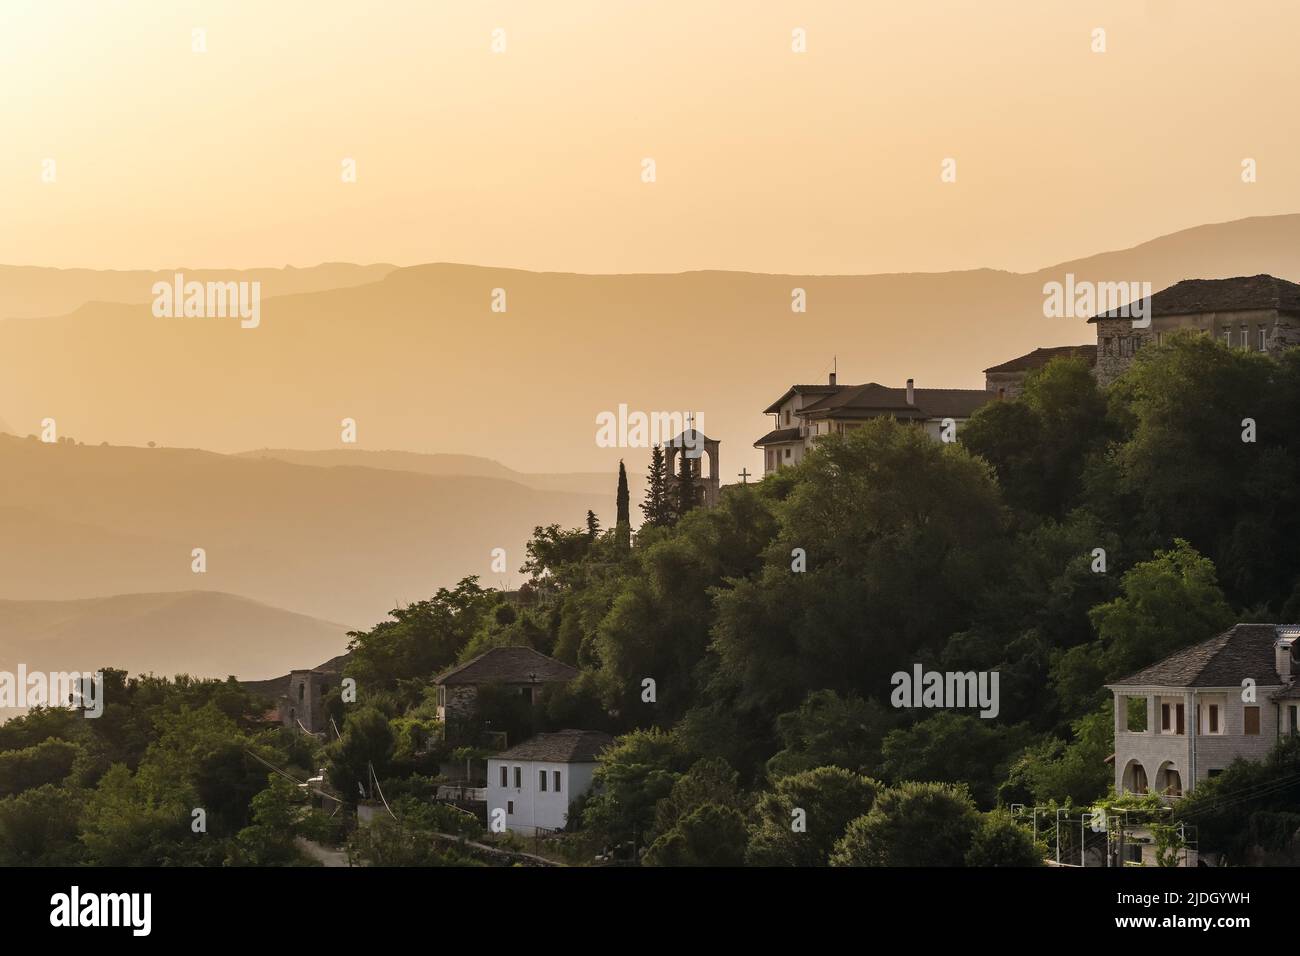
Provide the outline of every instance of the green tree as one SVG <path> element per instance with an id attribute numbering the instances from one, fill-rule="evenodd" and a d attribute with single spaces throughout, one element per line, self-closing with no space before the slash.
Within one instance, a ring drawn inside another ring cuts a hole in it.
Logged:
<path id="1" fill-rule="evenodd" d="M 381 779 L 386 775 L 395 747 L 395 738 L 386 716 L 374 706 L 365 705 L 351 712 L 345 722 L 341 736 L 327 747 L 329 782 L 347 803 L 355 803 L 363 791 L 369 795 L 373 786 L 372 774 Z"/>
<path id="2" fill-rule="evenodd" d="M 887 790 L 878 796 L 871 811 L 850 824 L 831 856 L 831 866 L 963 866 L 980 824 L 980 816 L 964 788 L 944 784 L 908 782 Z"/>
<path id="3" fill-rule="evenodd" d="M 654 828 L 656 804 L 671 793 L 673 786 L 688 767 L 688 758 L 675 735 L 656 729 L 634 731 L 619 738 L 615 745 L 601 755 L 594 777 L 594 792 L 583 808 L 582 827 L 607 846 L 644 846 Z"/>
<path id="4" fill-rule="evenodd" d="M 1004 810 L 996 810 L 983 815 L 965 858 L 965 865 L 972 867 L 1034 867 L 1043 866 L 1047 851 L 1045 846 L 1035 843 L 1032 834 L 1012 818 L 1011 814 Z"/>
<path id="5" fill-rule="evenodd" d="M 588 537 L 593 540 L 599 536 L 601 530 L 599 520 L 594 511 L 589 509 L 587 512 L 586 523 Z"/>
<path id="6" fill-rule="evenodd" d="M 878 766 L 883 738 L 898 720 L 894 713 L 875 700 L 864 700 L 851 692 L 843 696 L 831 690 L 819 690 L 809 694 L 796 710 L 782 714 L 777 719 L 777 731 L 784 747 L 767 762 L 768 775 L 773 778 L 807 771 L 819 767 L 834 766 L 864 774 Z"/>
<path id="7" fill-rule="evenodd" d="M 870 812 L 881 786 L 874 780 L 838 767 L 826 766 L 777 779 L 772 790 L 761 795 L 756 808 L 756 823 L 750 827 L 747 860 L 750 865 L 769 866 L 826 866 L 831 852 L 850 822 Z"/>
<path id="8" fill-rule="evenodd" d="M 995 802 L 997 786 L 1005 777 L 1011 763 L 1032 739 L 1022 728 L 1007 727 L 977 716 L 941 711 L 906 728 L 891 731 L 884 740 L 879 774 L 892 782 L 915 780 L 966 785 L 977 803 L 990 808 Z"/>
<path id="9" fill-rule="evenodd" d="M 647 478 L 645 499 L 640 505 L 644 518 L 644 526 L 665 527 L 673 524 L 673 512 L 669 488 L 670 477 L 667 472 L 665 455 L 661 446 L 657 444 L 653 447 Z"/>
<path id="10" fill-rule="evenodd" d="M 744 863 L 747 834 L 744 817 L 732 807 L 704 803 L 678 821 L 674 827 L 655 841 L 644 856 L 643 864 L 647 866 L 687 866 L 736 867 Z"/>

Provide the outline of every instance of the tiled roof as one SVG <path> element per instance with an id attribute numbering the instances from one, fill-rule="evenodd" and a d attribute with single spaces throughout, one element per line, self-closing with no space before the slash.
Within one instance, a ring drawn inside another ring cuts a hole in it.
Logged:
<path id="1" fill-rule="evenodd" d="M 1200 279 L 1186 279 L 1151 296 L 1151 312 L 1153 316 L 1270 309 L 1300 314 L 1300 285 L 1265 274 L 1214 280 Z M 1094 322 L 1101 318 L 1126 318 L 1120 308 L 1092 317 L 1088 322 Z"/>
<path id="2" fill-rule="evenodd" d="M 801 433 L 799 427 L 792 427 L 774 430 L 768 433 L 754 443 L 755 447 L 771 444 L 799 441 L 801 438 Z"/>
<path id="3" fill-rule="evenodd" d="M 1274 644 L 1279 635 L 1279 628 L 1271 624 L 1247 624 L 1241 623 L 1210 639 L 1179 651 L 1127 677 L 1111 682 L 1111 686 L 1134 685 L 1181 687 L 1239 687 L 1243 679 L 1250 678 L 1260 685 L 1276 685 L 1282 682 L 1276 672 Z"/>
<path id="4" fill-rule="evenodd" d="M 913 403 L 907 403 L 906 388 L 892 388 L 873 383 L 855 386 L 845 386 L 834 394 L 825 396 L 796 413 L 803 417 L 818 419 L 862 418 L 887 413 L 902 418 L 967 418 L 978 408 L 994 398 L 993 394 L 983 389 L 951 389 L 917 388 L 913 389 Z"/>
<path id="5" fill-rule="evenodd" d="M 838 390 L 849 386 L 826 384 L 818 385 L 793 385 L 777 400 L 764 410 L 764 414 L 774 414 L 778 412 L 786 400 L 793 394 L 807 394 L 812 395 L 833 393 Z"/>
<path id="6" fill-rule="evenodd" d="M 580 730 L 564 730 L 557 732 L 539 734 L 520 744 L 490 758 L 502 760 L 541 761 L 556 763 L 572 763 L 595 762 L 601 752 L 614 744 L 614 738 L 603 732 Z"/>
<path id="7" fill-rule="evenodd" d="M 1091 367 L 1096 365 L 1097 346 L 1092 344 L 1044 348 L 1038 348 L 1029 353 L 995 366 L 985 369 L 984 373 L 1014 372 L 1035 370 L 1042 367 L 1054 358 L 1063 357 L 1083 357 Z"/>
<path id="8" fill-rule="evenodd" d="M 494 683 L 507 683 L 518 684 L 566 682 L 578 676 L 578 669 L 524 646 L 493 648 L 470 660 L 441 674 L 433 682 L 439 685 L 474 685 Z"/>

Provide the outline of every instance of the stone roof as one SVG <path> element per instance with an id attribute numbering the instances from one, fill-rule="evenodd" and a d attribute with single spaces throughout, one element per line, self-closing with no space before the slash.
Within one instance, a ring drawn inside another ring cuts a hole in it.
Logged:
<path id="1" fill-rule="evenodd" d="M 1277 625 L 1239 623 L 1221 634 L 1170 655 L 1162 660 L 1119 680 L 1111 682 L 1107 686 L 1240 687 L 1242 679 L 1251 678 L 1259 685 L 1270 686 L 1282 683 L 1276 671 L 1274 643 L 1280 636 Z"/>
<path id="2" fill-rule="evenodd" d="M 829 394 L 848 386 L 840 386 L 832 384 L 821 384 L 815 385 L 797 384 L 789 388 L 783 395 L 764 410 L 764 414 L 774 414 L 780 411 L 781 407 L 790 396 L 796 394 Z"/>
<path id="3" fill-rule="evenodd" d="M 494 647 L 480 655 L 439 675 L 433 683 L 437 685 L 477 685 L 493 683 L 526 684 L 567 682 L 578 676 L 578 669 L 546 656 L 527 646 Z"/>
<path id="4" fill-rule="evenodd" d="M 1044 366 L 1053 359 L 1060 357 L 1080 357 L 1085 359 L 1090 366 L 1096 366 L 1097 346 L 1093 344 L 1084 345 L 1038 348 L 1029 353 L 995 366 L 985 369 L 983 373 L 1018 372 L 1035 370 Z"/>
<path id="5" fill-rule="evenodd" d="M 594 763 L 601 752 L 614 744 L 614 738 L 604 732 L 569 729 L 551 733 L 541 733 L 516 746 L 489 758 L 501 760 L 540 761 L 555 763 Z"/>
<path id="6" fill-rule="evenodd" d="M 1204 279 L 1185 279 L 1151 296 L 1151 316 L 1158 316 L 1275 309 L 1281 312 L 1300 314 L 1300 285 L 1265 274 L 1254 276 L 1212 280 Z M 1104 318 L 1129 318 L 1121 314 L 1124 309 L 1118 309 L 1089 318 L 1089 323 Z"/>
<path id="7" fill-rule="evenodd" d="M 912 404 L 907 403 L 907 388 L 893 388 L 874 383 L 838 386 L 835 393 L 826 395 L 797 412 L 798 416 L 810 418 L 852 419 L 887 414 L 903 418 L 967 418 L 977 409 L 994 398 L 993 394 L 983 389 L 954 389 L 914 388 Z"/>
<path id="8" fill-rule="evenodd" d="M 768 433 L 754 443 L 755 447 L 771 444 L 787 442 L 793 442 L 801 440 L 801 433 L 799 427 L 790 427 L 788 428 L 777 429 Z"/>

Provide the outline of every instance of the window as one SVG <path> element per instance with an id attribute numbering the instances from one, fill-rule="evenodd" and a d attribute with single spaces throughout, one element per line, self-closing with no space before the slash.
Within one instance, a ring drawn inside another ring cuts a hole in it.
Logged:
<path id="1" fill-rule="evenodd" d="M 1225 346 L 1231 347 L 1232 343 L 1232 335 L 1231 328 L 1225 328 L 1223 331 L 1223 338 Z"/>
<path id="2" fill-rule="evenodd" d="M 790 413 L 788 410 L 784 412 L 784 424 L 789 426 L 790 420 Z"/>
<path id="3" fill-rule="evenodd" d="M 544 770 L 539 770 L 539 792 L 547 792 L 547 772 Z"/>
<path id="4" fill-rule="evenodd" d="M 1247 706 L 1243 708 L 1244 720 L 1244 733 L 1247 735 L 1260 735 L 1260 708 L 1257 706 Z"/>
<path id="5" fill-rule="evenodd" d="M 1249 349 L 1249 327 L 1245 324 L 1240 325 L 1239 346 L 1243 349 Z"/>
<path id="6" fill-rule="evenodd" d="M 1300 706 L 1294 705 L 1288 705 L 1288 718 L 1289 716 L 1288 726 L 1289 734 L 1295 735 L 1300 728 Z"/>
<path id="7" fill-rule="evenodd" d="M 298 685 L 298 697 L 299 701 L 304 701 L 305 686 L 304 682 Z"/>
<path id="8" fill-rule="evenodd" d="M 517 789 L 522 789 L 522 767 L 514 767 L 514 787 Z"/>
<path id="9" fill-rule="evenodd" d="M 507 812 L 512 815 L 514 812 L 514 801 L 508 801 L 507 806 Z"/>
<path id="10" fill-rule="evenodd" d="M 553 790 L 558 794 L 561 790 L 561 773 L 558 769 L 553 772 Z"/>
<path id="11" fill-rule="evenodd" d="M 791 450 L 788 446 L 784 451 L 784 457 L 788 460 L 791 456 Z"/>
<path id="12" fill-rule="evenodd" d="M 1126 697 L 1127 731 L 1134 733 L 1146 733 L 1148 729 L 1147 699 L 1143 697 Z"/>
<path id="13" fill-rule="evenodd" d="M 508 787 L 508 768 L 503 764 L 500 769 L 500 784 L 502 788 Z"/>
<path id="14" fill-rule="evenodd" d="M 1221 768 L 1212 768 L 1207 771 L 1207 776 L 1210 778 L 1214 778 L 1218 776 L 1223 772 Z"/>
<path id="15" fill-rule="evenodd" d="M 1181 796 L 1182 792 L 1180 772 L 1169 768 L 1165 772 L 1165 786 L 1163 791 L 1166 795 Z"/>
<path id="16" fill-rule="evenodd" d="M 1208 733 L 1212 734 L 1216 734 L 1220 733 L 1219 711 L 1219 705 L 1211 703 L 1208 707 L 1208 714 L 1209 718 L 1208 725 Z"/>
<path id="17" fill-rule="evenodd" d="M 1185 734 L 1185 705 L 1181 703 L 1162 703 L 1161 708 L 1161 733 L 1180 735 Z"/>
<path id="18" fill-rule="evenodd" d="M 1267 351 L 1267 330 L 1266 326 L 1262 325 L 1258 327 L 1258 345 L 1259 351 Z"/>

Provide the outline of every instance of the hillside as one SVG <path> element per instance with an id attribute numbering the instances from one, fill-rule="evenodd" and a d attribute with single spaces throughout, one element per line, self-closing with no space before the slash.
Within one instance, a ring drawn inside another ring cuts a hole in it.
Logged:
<path id="1" fill-rule="evenodd" d="M 0 670 L 13 671 L 20 661 L 31 670 L 82 671 L 111 667 L 170 676 L 180 673 L 203 677 L 269 674 L 324 660 L 346 648 L 345 626 L 286 611 L 230 594 L 208 591 L 180 591 L 167 593 L 124 594 L 111 597 L 64 601 L 0 600 Z"/>
<path id="2" fill-rule="evenodd" d="M 1072 271 L 1080 281 L 1150 281 L 1156 289 L 1188 276 L 1212 277 L 1265 272 L 1300 280 L 1300 216 L 1289 215 L 1209 225 L 1024 275 L 993 271 L 855 276 L 796 276 L 703 272 L 662 275 L 585 275 L 529 272 L 459 265 L 428 265 L 392 270 L 377 282 L 263 299 L 261 328 L 247 330 L 221 319 L 156 319 L 144 305 L 89 303 L 60 317 L 0 321 L 0 410 L 20 434 L 35 432 L 42 417 L 55 417 L 62 433 L 89 442 L 194 446 L 232 452 L 251 448 L 338 448 L 341 419 L 356 419 L 359 448 L 460 451 L 534 471 L 609 471 L 624 457 L 632 472 L 644 470 L 645 450 L 595 447 L 595 416 L 625 403 L 630 409 L 700 411 L 705 432 L 721 440 L 723 480 L 759 463 L 751 442 L 770 426 L 760 411 L 794 381 L 822 380 L 837 355 L 841 381 L 917 382 L 918 386 L 983 387 L 982 369 L 1038 347 L 1086 342 L 1095 336 L 1083 319 L 1045 319 L 1042 283 Z M 807 290 L 808 314 L 791 313 L 791 288 Z M 507 290 L 508 312 L 489 310 L 493 288 Z M 53 349 L 58 361 L 31 361 Z"/>
<path id="3" fill-rule="evenodd" d="M 431 475 L 367 467 L 317 467 L 189 450 L 85 446 L 0 436 L 0 474 L 5 474 L 5 496 L 0 511 L 6 546 L 0 550 L 0 598 L 61 600 L 139 592 L 206 590 L 221 591 L 351 626 L 370 626 L 398 603 L 428 597 L 437 588 L 476 573 L 487 586 L 517 586 L 525 542 L 536 524 L 580 525 L 589 507 L 612 522 L 615 475 L 610 475 L 605 496 L 541 490 L 500 478 Z M 191 572 L 191 551 L 206 549 L 207 573 Z M 506 573 L 491 570 L 493 548 L 506 549 Z M 328 651 L 293 658 L 294 666 L 309 666 L 329 656 Z"/>

